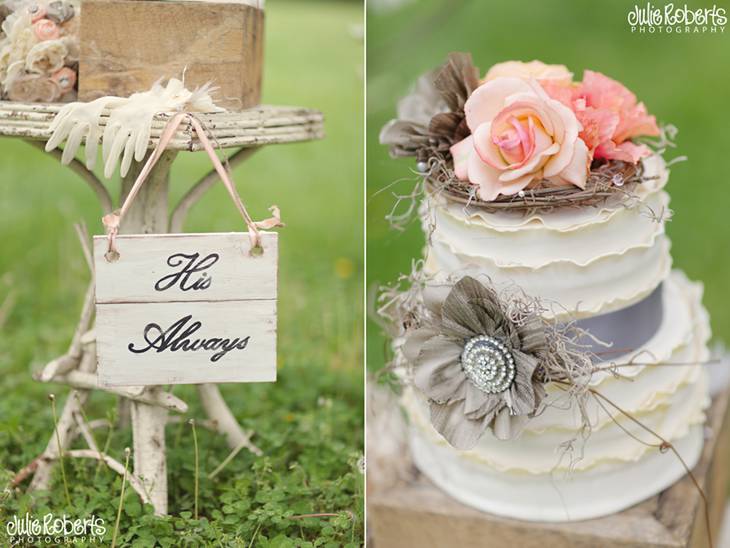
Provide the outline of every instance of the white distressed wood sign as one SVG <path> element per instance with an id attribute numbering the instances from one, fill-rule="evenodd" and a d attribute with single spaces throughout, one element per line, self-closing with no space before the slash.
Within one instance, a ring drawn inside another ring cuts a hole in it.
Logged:
<path id="1" fill-rule="evenodd" d="M 105 236 L 96 236 L 93 241 L 96 283 L 96 330 L 99 384 L 105 386 L 127 386 L 240 382 L 270 382 L 276 380 L 276 343 L 278 234 L 262 231 L 261 238 L 264 253 L 256 257 L 249 253 L 251 245 L 248 233 L 167 234 L 163 235 L 119 235 L 114 242 L 120 257 L 111 263 L 104 258 L 109 240 Z"/>

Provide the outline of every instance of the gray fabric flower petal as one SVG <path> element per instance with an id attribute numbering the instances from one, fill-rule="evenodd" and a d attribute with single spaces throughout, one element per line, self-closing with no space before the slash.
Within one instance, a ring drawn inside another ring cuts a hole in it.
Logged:
<path id="1" fill-rule="evenodd" d="M 539 318 L 535 317 L 529 319 L 526 323 L 518 328 L 520 344 L 520 349 L 525 352 L 530 353 L 536 353 L 544 350 L 547 346 L 547 340 L 544 327 Z"/>
<path id="2" fill-rule="evenodd" d="M 465 276 L 456 283 L 444 302 L 442 309 L 442 327 L 445 333 L 457 337 L 467 338 L 479 334 L 493 334 L 496 324 L 492 315 L 495 311 L 492 305 L 492 295 L 484 286 L 473 278 Z"/>
<path id="3" fill-rule="evenodd" d="M 464 399 L 466 378 L 460 366 L 459 359 L 462 349 L 458 344 L 443 336 L 437 336 L 430 339 L 424 344 L 414 365 L 414 385 L 430 399 L 438 402 L 445 403 Z"/>
<path id="4" fill-rule="evenodd" d="M 407 333 L 401 350 L 405 359 L 411 363 L 415 363 L 425 343 L 438 334 L 435 329 L 428 327 L 418 328 Z"/>
<path id="5" fill-rule="evenodd" d="M 465 392 L 466 395 L 464 412 L 468 415 L 473 413 L 484 406 L 490 398 L 490 394 L 476 387 L 473 382 L 468 380 L 466 385 Z"/>
<path id="6" fill-rule="evenodd" d="M 442 313 L 442 307 L 445 300 L 453 287 L 448 284 L 434 284 L 427 284 L 422 291 L 422 296 L 424 305 L 431 314 L 440 321 Z"/>
<path id="7" fill-rule="evenodd" d="M 399 119 L 414 122 L 427 128 L 431 120 L 436 114 L 449 111 L 449 106 L 444 99 L 440 90 L 434 83 L 441 70 L 437 69 L 420 76 L 410 93 L 399 101 L 397 107 L 397 114 Z"/>
<path id="8" fill-rule="evenodd" d="M 490 394 L 477 388 L 473 383 L 467 380 L 465 406 L 464 411 L 466 416 L 471 419 L 478 419 L 490 414 L 494 414 L 500 407 L 505 405 L 504 400 L 501 394 Z"/>
<path id="9" fill-rule="evenodd" d="M 471 53 L 451 52 L 447 61 L 435 74 L 433 80 L 433 85 L 448 106 L 449 111 L 457 111 L 463 109 L 465 102 L 476 88 L 480 85 L 479 76 L 479 71 L 473 64 Z"/>
<path id="10" fill-rule="evenodd" d="M 524 353 L 518 350 L 513 350 L 512 354 L 515 361 L 515 379 L 505 395 L 510 399 L 506 400 L 511 409 L 513 414 L 520 415 L 529 415 L 533 413 L 536 407 L 536 403 L 535 392 L 533 384 L 533 374 L 538 364 L 537 359 L 533 356 Z"/>
<path id="11" fill-rule="evenodd" d="M 431 422 L 435 429 L 454 447 L 461 450 L 472 449 L 476 444 L 483 434 L 493 416 L 486 416 L 478 420 L 472 420 L 464 417 L 464 401 L 447 404 L 439 404 L 431 401 L 430 409 Z"/>
<path id="12" fill-rule="evenodd" d="M 509 410 L 505 406 L 494 418 L 492 428 L 493 433 L 496 438 L 502 440 L 509 440 L 517 438 L 522 432 L 529 418 L 523 415 L 512 415 Z"/>
<path id="13" fill-rule="evenodd" d="M 403 120 L 392 120 L 381 130 L 380 137 L 380 143 L 390 146 L 390 152 L 392 157 L 401 157 L 414 156 L 418 150 L 428 143 L 428 128 L 422 124 L 415 122 Z"/>

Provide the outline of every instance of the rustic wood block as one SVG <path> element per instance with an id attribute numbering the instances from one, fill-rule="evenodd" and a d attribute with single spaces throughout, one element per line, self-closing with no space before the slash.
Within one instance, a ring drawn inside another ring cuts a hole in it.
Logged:
<path id="1" fill-rule="evenodd" d="M 231 110 L 242 110 L 259 104 L 263 62 L 263 36 L 264 14 L 262 10 L 240 3 L 184 1 L 128 0 L 83 0 L 80 35 L 79 98 L 85 102 L 107 95 L 127 96 L 135 92 L 144 91 L 161 78 L 182 77 L 184 69 L 186 87 L 192 89 L 210 82 L 219 89 L 214 95 L 215 103 Z"/>
<path id="2" fill-rule="evenodd" d="M 98 366 L 98 381 L 101 386 L 126 386 L 236 382 L 271 382 L 276 380 L 276 340 L 278 237 L 276 233 L 265 232 L 260 234 L 264 253 L 253 257 L 248 233 L 137 235 L 119 235 L 114 243 L 119 257 L 111 261 L 106 259 L 108 241 L 106 236 L 95 236 L 94 241 L 94 256 L 96 287 L 96 335 Z"/>
<path id="3" fill-rule="evenodd" d="M 484 513 L 455 501 L 419 474 L 416 480 L 370 497 L 368 501 L 368 519 L 375 548 L 398 548 L 406 546 L 433 547 L 458 546 L 462 548 L 493 546 L 513 546 L 523 548 L 643 548 L 649 546 L 656 548 L 703 548 L 708 546 L 703 507 L 700 496 L 689 477 L 684 478 L 660 494 L 620 513 L 602 518 L 570 523 L 534 523 L 508 519 Z M 730 422 L 727 418 L 728 391 L 714 399 L 708 414 L 708 437 L 700 461 L 693 471 L 705 491 L 709 504 L 713 538 L 717 538 L 725 505 L 730 467 Z"/>
<path id="4" fill-rule="evenodd" d="M 277 299 L 277 283 L 276 274 L 278 251 L 277 233 L 265 233 L 261 235 L 265 253 L 255 258 L 248 256 L 250 244 L 247 234 L 227 233 L 183 234 L 150 237 L 145 235 L 129 235 L 117 237 L 115 244 L 119 254 L 118 261 L 110 262 L 103 259 L 107 246 L 107 238 L 101 235 L 94 238 L 96 285 L 96 304 L 136 302 L 204 301 L 209 302 L 221 301 L 272 300 Z M 201 282 L 207 285 L 203 290 L 195 287 Z M 145 279 L 150 283 L 139 283 Z M 161 284 L 153 283 L 159 279 Z"/>

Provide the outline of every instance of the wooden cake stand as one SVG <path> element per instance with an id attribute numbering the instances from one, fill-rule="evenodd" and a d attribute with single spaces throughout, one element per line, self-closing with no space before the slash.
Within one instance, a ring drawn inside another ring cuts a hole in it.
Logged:
<path id="1" fill-rule="evenodd" d="M 85 297 L 80 318 L 68 352 L 47 364 L 36 376 L 37 381 L 65 384 L 71 387 L 58 421 L 57 433 L 50 434 L 46 450 L 16 475 L 14 483 L 18 484 L 31 475 L 30 489 L 45 489 L 49 485 L 53 463 L 60 456 L 101 459 L 119 473 L 124 473 L 124 465 L 100 451 L 91 434 L 93 427 L 104 426 L 105 421 L 85 421 L 82 408 L 92 390 L 102 390 L 119 396 L 122 411 L 128 410 L 133 430 L 134 473 L 128 476 L 130 486 L 139 493 L 143 501 L 151 503 L 158 515 L 167 514 L 167 486 L 165 432 L 169 411 L 186 414 L 188 405 L 162 387 L 152 386 L 105 388 L 97 386 L 96 375 L 97 362 L 94 329 L 94 285 L 93 276 Z M 323 115 L 317 111 L 298 107 L 260 106 L 243 111 L 198 115 L 215 146 L 239 149 L 227 156 L 230 166 L 235 167 L 264 145 L 309 141 L 323 138 Z M 168 192 L 171 167 L 179 151 L 195 151 L 203 149 L 191 127 L 184 123 L 142 187 L 121 228 L 120 233 L 156 233 L 181 232 L 189 210 L 219 179 L 213 169 L 193 185 L 170 212 L 168 208 Z M 51 135 L 50 124 L 62 105 L 46 104 L 26 104 L 0 101 L 0 136 L 20 137 L 41 150 Z M 214 384 L 197 386 L 199 397 L 209 419 L 200 423 L 225 435 L 233 454 L 245 448 L 257 454 L 262 453 L 250 440 L 250 433 L 244 432 Z M 87 183 L 97 196 L 103 215 L 114 209 L 112 196 L 100 179 L 76 158 L 68 166 Z M 140 163 L 134 163 L 122 182 L 120 200 L 121 205 L 147 158 Z M 155 148 L 166 120 L 164 116 L 158 116 L 153 123 L 149 149 Z M 68 450 L 77 435 L 83 436 L 90 449 Z M 88 242 L 84 242 L 87 262 L 91 259 Z M 49 152 L 60 161 L 61 151 Z M 108 118 L 107 113 L 102 116 L 102 127 Z"/>
<path id="2" fill-rule="evenodd" d="M 703 504 L 699 493 L 688 475 L 658 495 L 622 512 L 602 518 L 569 523 L 545 523 L 518 521 L 484 513 L 455 501 L 417 473 L 414 479 L 368 499 L 369 532 L 376 548 L 394 548 L 413 546 L 424 548 L 454 546 L 465 548 L 504 546 L 524 548 L 704 548 L 709 546 Z M 714 398 L 707 415 L 705 444 L 701 458 L 693 471 L 707 498 L 713 539 L 716 543 L 724 511 L 730 470 L 730 422 L 728 418 L 728 390 Z"/>

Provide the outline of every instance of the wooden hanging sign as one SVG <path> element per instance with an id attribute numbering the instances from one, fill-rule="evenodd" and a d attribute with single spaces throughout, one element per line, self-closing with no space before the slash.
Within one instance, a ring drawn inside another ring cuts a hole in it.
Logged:
<path id="1" fill-rule="evenodd" d="M 276 380 L 276 343 L 278 234 L 270 232 L 260 232 L 263 254 L 255 256 L 250 253 L 251 243 L 248 233 L 167 234 L 163 235 L 118 235 L 114 240 L 119 259 L 111 262 L 105 258 L 109 242 L 106 236 L 94 236 L 94 256 L 96 283 L 96 330 L 99 384 L 105 386 L 127 386 L 237 382 L 270 382 Z"/>

